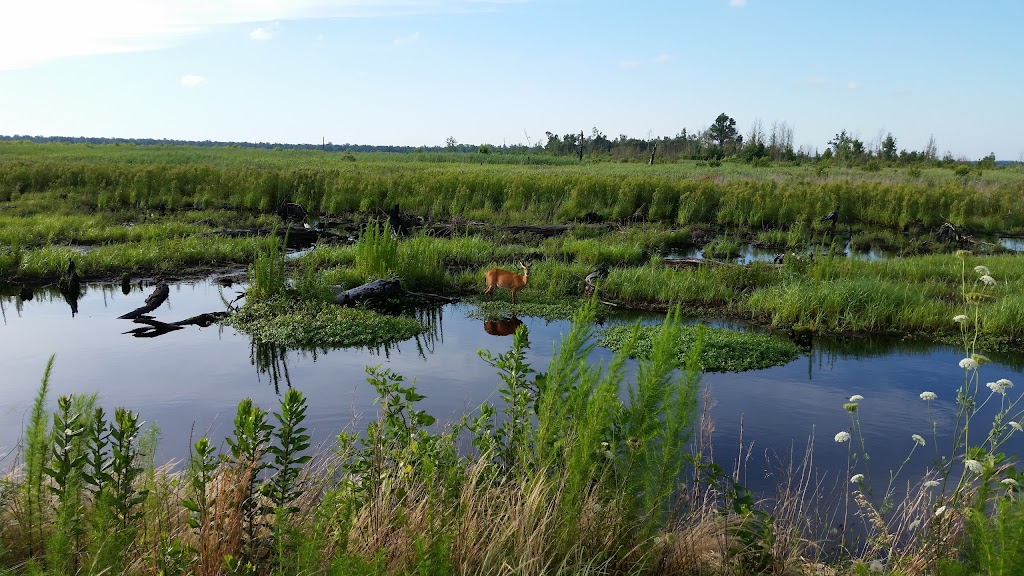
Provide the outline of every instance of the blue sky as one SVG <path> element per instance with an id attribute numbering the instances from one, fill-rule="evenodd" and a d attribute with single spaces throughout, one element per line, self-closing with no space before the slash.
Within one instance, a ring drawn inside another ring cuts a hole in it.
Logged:
<path id="1" fill-rule="evenodd" d="M 537 143 L 547 130 L 559 134 L 599 129 L 608 136 L 667 136 L 706 128 L 721 111 L 735 118 L 742 133 L 758 118 L 765 127 L 784 121 L 794 130 L 794 145 L 821 149 L 844 128 L 870 146 L 891 131 L 901 149 L 921 150 L 933 134 L 940 153 L 975 159 L 992 152 L 1002 161 L 1024 158 L 1024 42 L 1021 38 L 1024 4 L 1018 0 L 964 1 L 684 0 L 665 1 L 537 0 L 7 0 L 0 4 L 0 134 L 130 137 L 278 142 L 442 145 L 449 136 L 463 143 Z"/>

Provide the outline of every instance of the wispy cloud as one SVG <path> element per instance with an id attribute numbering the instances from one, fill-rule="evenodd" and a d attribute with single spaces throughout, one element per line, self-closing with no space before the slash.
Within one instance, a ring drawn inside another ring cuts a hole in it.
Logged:
<path id="1" fill-rule="evenodd" d="M 260 26 L 252 30 L 249 35 L 250 39 L 260 42 L 265 42 L 274 38 L 277 34 L 280 28 L 280 24 L 276 22 L 266 26 Z"/>
<path id="2" fill-rule="evenodd" d="M 200 75 L 189 74 L 181 77 L 180 81 L 182 86 L 188 88 L 193 88 L 201 85 L 206 82 L 206 78 Z"/>
<path id="3" fill-rule="evenodd" d="M 209 32 L 219 26 L 245 24 L 260 25 L 253 33 L 254 41 L 274 32 L 270 27 L 258 33 L 267 23 L 302 19 L 357 18 L 489 10 L 509 0 L 314 0 L 263 0 L 255 1 L 233 0 L 214 2 L 207 0 L 104 0 L 96 2 L 84 2 L 79 0 L 0 1 L 0 70 L 24 69 L 62 58 L 153 50 L 174 46 L 193 36 Z"/>
<path id="4" fill-rule="evenodd" d="M 642 66 L 643 62 L 639 60 L 625 60 L 620 62 L 620 67 L 626 69 L 636 69 Z"/>
<path id="5" fill-rule="evenodd" d="M 729 0 L 729 6 L 733 7 L 737 7 L 737 8 L 746 6 L 747 2 L 746 0 Z"/>
<path id="6" fill-rule="evenodd" d="M 806 79 L 804 83 L 815 86 L 825 86 L 829 84 L 829 80 L 827 77 L 820 75 L 815 75 L 817 76 L 812 76 Z"/>
<path id="7" fill-rule="evenodd" d="M 671 57 L 667 54 L 661 54 L 657 56 L 652 60 L 656 63 L 664 63 L 669 61 Z"/>
<path id="8" fill-rule="evenodd" d="M 853 91 L 853 90 L 857 90 L 862 86 L 860 82 L 850 81 L 847 85 L 847 89 Z"/>
<path id="9" fill-rule="evenodd" d="M 406 46 L 415 43 L 419 40 L 420 36 L 420 32 L 416 32 L 407 36 L 399 37 L 394 40 L 394 45 L 400 47 Z"/>

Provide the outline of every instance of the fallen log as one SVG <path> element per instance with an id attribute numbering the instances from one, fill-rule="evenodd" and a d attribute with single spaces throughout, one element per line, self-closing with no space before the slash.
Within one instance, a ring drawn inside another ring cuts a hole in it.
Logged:
<path id="1" fill-rule="evenodd" d="M 165 284 L 159 284 L 153 292 L 145 300 L 146 304 L 117 318 L 120 319 L 135 319 L 151 312 L 155 310 L 167 300 L 169 293 L 169 287 Z"/>
<path id="2" fill-rule="evenodd" d="M 733 265 L 731 263 L 708 259 L 698 258 L 664 258 L 663 261 L 665 265 L 686 268 L 695 268 L 704 265 Z"/>
<path id="3" fill-rule="evenodd" d="M 157 320 L 150 316 L 143 315 L 133 319 L 134 323 L 146 325 L 125 332 L 124 334 L 131 334 L 136 337 L 143 338 L 150 338 L 159 336 L 174 331 L 183 329 L 186 325 L 194 325 L 202 327 L 207 327 L 223 317 L 227 316 L 227 312 L 210 312 L 191 317 L 183 320 L 168 323 Z"/>
<path id="4" fill-rule="evenodd" d="M 391 278 L 375 280 L 357 287 L 353 288 L 347 290 L 339 286 L 332 286 L 334 293 L 334 302 L 339 305 L 346 306 L 353 305 L 363 300 L 395 295 L 401 293 L 402 289 L 397 276 Z"/>

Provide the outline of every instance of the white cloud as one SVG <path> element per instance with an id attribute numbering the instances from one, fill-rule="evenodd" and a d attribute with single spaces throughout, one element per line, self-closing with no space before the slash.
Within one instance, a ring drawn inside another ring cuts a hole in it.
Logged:
<path id="1" fill-rule="evenodd" d="M 463 11 L 485 11 L 509 0 L 331 0 L 108 0 L 6 0 L 0 3 L 0 70 L 29 68 L 46 62 L 70 57 L 154 50 L 176 45 L 191 36 L 208 32 L 218 26 L 245 24 L 263 25 L 270 22 L 306 19 L 375 17 Z"/>
<path id="2" fill-rule="evenodd" d="M 861 87 L 861 83 L 852 81 L 847 83 L 847 89 L 852 91 L 855 90 L 859 89 Z"/>
<path id="3" fill-rule="evenodd" d="M 827 77 L 818 75 L 807 78 L 805 81 L 806 84 L 817 86 L 825 86 L 829 84 L 829 81 Z"/>
<path id="4" fill-rule="evenodd" d="M 182 76 L 180 81 L 182 86 L 187 88 L 191 88 L 196 87 L 206 82 L 206 78 L 202 76 L 193 74 L 187 74 L 189 75 Z"/>
<path id="5" fill-rule="evenodd" d="M 643 62 L 638 60 L 627 60 L 620 62 L 620 67 L 627 69 L 634 69 L 638 68 L 642 66 Z"/>
<path id="6" fill-rule="evenodd" d="M 265 42 L 274 38 L 279 30 L 280 24 L 276 22 L 270 25 L 258 27 L 252 30 L 249 35 L 250 39 L 260 42 Z"/>
<path id="7" fill-rule="evenodd" d="M 730 0 L 728 4 L 732 7 L 742 7 L 746 6 L 746 0 Z"/>
<path id="8" fill-rule="evenodd" d="M 412 34 L 407 36 L 396 38 L 394 41 L 394 45 L 400 47 L 409 45 L 414 43 L 418 41 L 420 37 L 420 32 L 416 32 Z"/>
<path id="9" fill-rule="evenodd" d="M 671 57 L 667 54 L 660 54 L 654 58 L 654 62 L 657 63 L 664 63 L 669 61 Z"/>

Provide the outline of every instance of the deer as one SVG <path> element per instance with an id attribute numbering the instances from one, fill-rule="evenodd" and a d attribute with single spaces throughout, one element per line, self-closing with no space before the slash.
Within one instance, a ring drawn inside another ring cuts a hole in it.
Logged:
<path id="1" fill-rule="evenodd" d="M 498 268 L 493 268 L 485 272 L 486 287 L 484 291 L 485 295 L 489 294 L 493 295 L 494 290 L 497 286 L 511 290 L 511 301 L 514 306 L 516 302 L 516 293 L 524 287 L 525 287 L 528 281 L 530 267 L 520 261 L 518 265 L 523 268 L 523 274 L 521 275 Z"/>
<path id="2" fill-rule="evenodd" d="M 517 328 L 524 323 L 515 316 L 498 320 L 488 320 L 484 321 L 484 329 L 486 333 L 497 336 L 505 336 L 514 334 Z"/>

